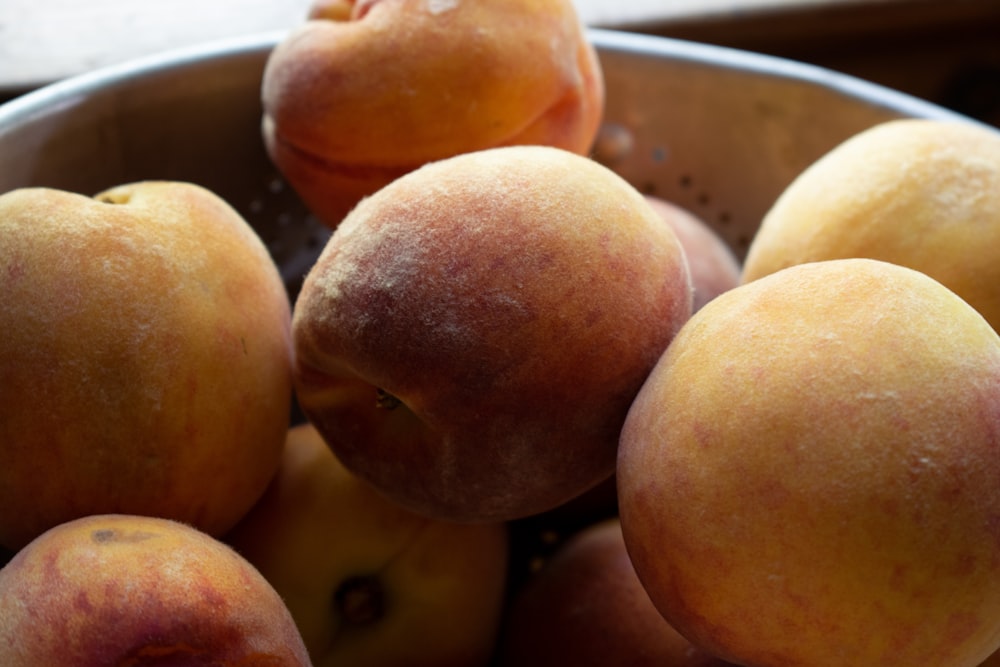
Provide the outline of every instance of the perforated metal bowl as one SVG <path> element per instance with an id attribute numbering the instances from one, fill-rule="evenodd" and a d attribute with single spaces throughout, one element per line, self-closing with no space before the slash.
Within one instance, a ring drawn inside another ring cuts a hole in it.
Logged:
<path id="1" fill-rule="evenodd" d="M 606 119 L 595 155 L 643 191 L 660 195 L 688 208 L 715 227 L 742 256 L 762 216 L 779 192 L 808 164 L 854 132 L 895 117 L 958 117 L 945 109 L 881 87 L 815 67 L 741 51 L 631 33 L 591 29 L 589 34 L 601 57 L 607 88 Z M 20 187 L 42 185 L 92 194 L 111 186 L 142 179 L 175 179 L 197 182 L 222 196 L 252 223 L 269 246 L 292 290 L 318 254 L 328 232 L 312 218 L 266 157 L 260 136 L 260 83 L 266 58 L 284 33 L 270 33 L 180 50 L 106 68 L 45 87 L 0 106 L 0 192 Z"/>

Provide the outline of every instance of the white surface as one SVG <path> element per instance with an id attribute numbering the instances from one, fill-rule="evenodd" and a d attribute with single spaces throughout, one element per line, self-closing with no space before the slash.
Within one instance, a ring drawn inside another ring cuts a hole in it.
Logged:
<path id="1" fill-rule="evenodd" d="M 303 20 L 312 0 L 0 0 L 0 90 L 32 87 L 98 67 L 155 52 L 221 38 L 288 28 Z M 764 9 L 801 8 L 805 6 L 857 3 L 872 0 L 575 0 L 581 19 L 589 26 L 606 27 L 695 18 L 701 15 L 735 14 Z"/>
<path id="2" fill-rule="evenodd" d="M 291 26 L 305 11 L 307 0 L 241 0 L 237 11 L 235 2 L 209 0 L 0 0 L 0 87 L 31 86 L 146 54 L 214 39 Z"/>

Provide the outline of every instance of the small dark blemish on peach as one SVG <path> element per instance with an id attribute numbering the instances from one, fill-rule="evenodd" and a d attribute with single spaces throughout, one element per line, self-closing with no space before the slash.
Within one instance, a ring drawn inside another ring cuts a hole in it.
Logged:
<path id="1" fill-rule="evenodd" d="M 92 540 L 99 543 L 104 543 L 115 540 L 116 531 L 109 529 L 102 529 L 100 530 L 96 530 L 92 532 Z"/>

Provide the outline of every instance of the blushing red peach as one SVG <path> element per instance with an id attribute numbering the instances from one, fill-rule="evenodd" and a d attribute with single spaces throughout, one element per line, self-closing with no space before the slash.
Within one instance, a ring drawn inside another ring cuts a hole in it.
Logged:
<path id="1" fill-rule="evenodd" d="M 646 195 L 648 202 L 673 229 L 685 251 L 692 279 L 693 293 L 693 312 L 697 311 L 706 303 L 722 293 L 741 283 L 741 265 L 732 249 L 718 232 L 689 210 L 660 197 Z"/>
<path id="2" fill-rule="evenodd" d="M 28 544 L 0 572 L 0 663 L 7 667 L 88 667 L 95 665 L 264 665 L 276 667 L 311 667 L 304 645 L 284 602 L 266 580 L 244 559 L 225 544 L 185 524 L 159 518 L 122 515 L 96 515 L 76 519 L 53 527 Z"/>
<path id="3" fill-rule="evenodd" d="M 684 254 L 677 237 L 635 189 L 610 170 L 585 157 L 553 147 L 515 146 L 469 153 L 433 163 L 403 177 L 360 203 L 336 230 L 306 279 L 293 313 L 296 389 L 302 409 L 347 468 L 415 512 L 457 521 L 503 521 L 549 510 L 590 489 L 613 474 L 618 436 L 627 409 L 652 366 L 691 312 L 691 284 Z"/>

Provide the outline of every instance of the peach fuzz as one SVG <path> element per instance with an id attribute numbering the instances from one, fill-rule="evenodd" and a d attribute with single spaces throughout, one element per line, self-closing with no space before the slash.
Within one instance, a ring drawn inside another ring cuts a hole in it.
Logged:
<path id="1" fill-rule="evenodd" d="M 466 524 L 429 520 L 388 501 L 367 484 L 344 469 L 313 426 L 304 423 L 290 429 L 281 467 L 264 497 L 225 540 L 259 570 L 286 602 L 316 667 L 351 665 L 405 665 L 409 667 L 474 667 L 489 665 L 506 593 L 508 558 L 508 537 L 506 524 Z"/>
<path id="2" fill-rule="evenodd" d="M 121 515 L 94 515 L 55 526 L 27 545 L 0 572 L 0 663 L 7 667 L 88 667 L 96 665 L 266 665 L 270 667 L 309 667 L 310 663 L 297 628 L 278 594 L 249 563 L 226 545 L 189 526 L 166 519 Z"/>
<path id="3" fill-rule="evenodd" d="M 586 154 L 596 137 L 604 102 L 604 86 L 600 63 L 570 0 L 363 0 L 315 3 L 307 20 L 282 39 L 268 59 L 262 80 L 263 134 L 271 159 L 317 217 L 334 227 L 359 199 L 422 164 L 466 152 L 513 144 L 544 144 Z"/>
<path id="4" fill-rule="evenodd" d="M 918 119 L 905 119 L 881 123 L 846 140 L 808 167 L 782 192 L 766 215 L 751 244 L 744 263 L 742 281 L 747 282 L 793 264 L 846 257 L 867 257 L 899 264 L 921 271 L 944 284 L 982 313 L 995 329 L 1000 330 L 1000 130 L 972 123 Z"/>
<path id="5" fill-rule="evenodd" d="M 610 170 L 585 157 L 553 147 L 515 146 L 469 153 L 430 164 L 404 176 L 359 204 L 335 231 L 305 281 L 293 314 L 296 392 L 303 410 L 347 468 L 408 508 L 430 516 L 461 521 L 501 521 L 546 511 L 579 495 L 613 474 L 618 435 L 627 409 L 650 369 L 691 312 L 691 286 L 686 261 L 677 237 L 634 188 Z"/>
<path id="6" fill-rule="evenodd" d="M 27 188 L 0 195 L 0 281 L 4 298 L 0 323 L 0 543 L 16 550 L 53 525 L 84 515 L 104 513 L 150 514 L 188 522 L 216 536 L 230 529 L 260 497 L 277 467 L 291 412 L 291 310 L 284 284 L 267 250 L 252 228 L 225 202 L 201 186 L 173 181 L 126 184 L 92 197 L 48 188 Z"/>
<path id="7" fill-rule="evenodd" d="M 846 259 L 796 265 L 726 292 L 695 314 L 674 340 L 635 401 L 623 428 L 618 469 L 620 515 L 627 548 L 642 583 L 665 618 L 689 639 L 730 661 L 755 667 L 871 667 L 889 664 L 974 667 L 1000 645 L 1000 337 L 972 307 L 932 278 L 905 267 L 870 259 Z"/>

